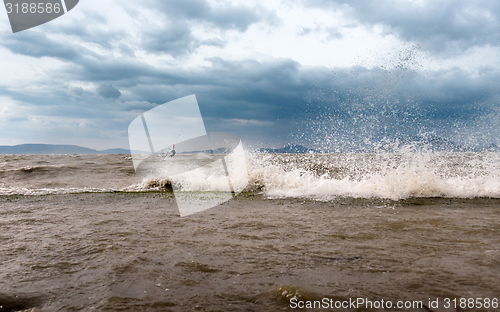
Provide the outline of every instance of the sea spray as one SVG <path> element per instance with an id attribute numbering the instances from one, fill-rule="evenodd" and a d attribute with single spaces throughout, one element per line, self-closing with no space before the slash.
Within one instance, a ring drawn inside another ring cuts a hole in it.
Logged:
<path id="1" fill-rule="evenodd" d="M 418 153 L 353 153 L 331 154 L 281 154 L 253 155 L 250 174 L 254 182 L 260 184 L 266 195 L 284 197 L 309 197 L 324 200 L 340 196 L 344 197 L 367 198 L 375 197 L 396 200 L 414 197 L 445 197 L 460 198 L 483 197 L 500 197 L 500 153 L 467 153 L 422 152 Z"/>

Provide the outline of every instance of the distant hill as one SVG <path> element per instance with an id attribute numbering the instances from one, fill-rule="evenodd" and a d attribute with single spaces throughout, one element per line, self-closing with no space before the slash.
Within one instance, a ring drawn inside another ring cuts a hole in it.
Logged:
<path id="1" fill-rule="evenodd" d="M 108 149 L 97 152 L 100 154 L 131 154 L 129 150 L 127 149 L 118 148 L 114 148 L 112 149 Z M 144 153 L 143 151 L 142 153 Z"/>
<path id="2" fill-rule="evenodd" d="M 289 144 L 282 148 L 261 148 L 257 150 L 257 152 L 264 153 L 318 153 L 320 152 L 313 149 L 307 148 L 301 145 L 295 145 Z"/>
<path id="3" fill-rule="evenodd" d="M 477 152 L 482 151 L 499 152 L 500 148 L 495 144 L 479 147 L 472 147 L 456 143 L 452 141 L 434 136 L 414 136 L 410 137 L 395 139 L 374 150 L 375 149 L 366 148 L 349 152 L 395 152 L 407 149 L 415 151 L 435 151 L 458 152 Z M 91 154 L 131 154 L 128 149 L 116 148 L 103 150 L 99 151 L 94 149 L 73 145 L 32 144 L 23 144 L 12 146 L 0 146 L 0 154 Z M 299 145 L 289 144 L 281 148 L 260 148 L 255 152 L 266 153 L 322 153 L 320 151 Z M 216 150 L 215 153 L 223 153 L 228 151 Z M 142 152 L 138 151 L 135 153 L 142 153 L 147 154 L 150 152 Z M 213 151 L 205 151 L 210 153 Z"/>
<path id="4" fill-rule="evenodd" d="M 40 144 L 20 144 L 22 145 L 8 146 L 0 146 L 0 154 L 17 154 L 15 155 L 24 154 L 130 154 L 130 150 L 126 149 L 117 148 L 100 151 L 75 145 L 62 145 Z"/>

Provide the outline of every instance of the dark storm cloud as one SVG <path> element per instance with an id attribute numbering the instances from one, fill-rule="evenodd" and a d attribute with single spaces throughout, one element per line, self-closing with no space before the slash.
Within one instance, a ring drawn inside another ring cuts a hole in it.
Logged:
<path id="1" fill-rule="evenodd" d="M 491 111 L 491 94 L 497 94 L 496 90 L 499 80 L 494 71 L 485 70 L 475 79 L 465 72 L 457 69 L 434 72 L 428 72 L 425 76 L 421 73 L 399 67 L 393 71 L 358 67 L 331 71 L 321 67 L 303 69 L 299 63 L 285 59 L 262 62 L 253 60 L 229 61 L 218 58 L 210 59 L 210 66 L 189 70 L 158 69 L 137 59 L 120 59 L 97 57 L 91 53 L 81 53 L 76 56 L 74 49 L 61 43 L 45 53 L 30 52 L 29 48 L 35 41 L 18 40 L 16 47 L 6 44 L 14 53 L 68 59 L 68 55 L 58 51 L 68 51 L 70 57 L 78 60 L 57 75 L 67 80 L 85 81 L 98 84 L 97 94 L 108 99 L 118 98 L 121 94 L 117 88 L 128 91 L 127 98 L 121 101 L 142 101 L 159 104 L 193 93 L 197 94 L 204 113 L 207 117 L 270 120 L 289 118 L 299 119 L 310 114 L 324 114 L 317 108 L 327 106 L 329 113 L 350 118 L 359 113 L 364 116 L 377 115 L 377 111 L 387 110 L 398 116 L 404 114 L 404 107 L 410 106 L 419 119 L 445 119 L 454 116 L 464 119 Z M 25 98 L 24 93 L 12 97 L 22 102 L 38 100 Z M 38 43 L 47 45 L 50 40 L 39 35 Z M 71 92 L 77 96 L 83 92 L 79 89 Z M 410 99 L 410 104 L 404 104 Z"/>
<path id="2" fill-rule="evenodd" d="M 500 2 L 487 0 L 469 1 L 454 1 L 450 0 L 438 1 L 399 1 L 387 0 L 377 1 L 316 0 L 303 2 L 308 5 L 338 9 L 357 19 L 358 23 L 371 26 L 377 24 L 385 26 L 385 32 L 396 34 L 404 40 L 420 42 L 423 48 L 436 51 L 459 52 L 473 46 L 500 45 Z"/>
<path id="3" fill-rule="evenodd" d="M 1 94 L 27 106 L 33 115 L 91 119 L 97 124 L 105 124 L 106 119 L 114 119 L 112 125 L 118 129 L 127 129 L 128 125 L 137 115 L 158 105 L 191 94 L 196 94 L 208 131 L 229 131 L 237 133 L 244 138 L 259 135 L 264 141 L 278 136 L 292 140 L 299 139 L 291 133 L 309 133 L 308 138 L 325 142 L 334 138 L 357 146 L 367 138 L 400 137 L 425 131 L 447 134 L 454 127 L 473 124 L 482 118 L 498 114 L 500 99 L 497 88 L 500 78 L 497 72 L 485 70 L 474 76 L 460 69 L 418 72 L 400 67 L 390 70 L 378 68 L 372 69 L 361 67 L 329 69 L 322 67 L 305 67 L 289 59 L 230 61 L 219 58 L 209 59 L 211 65 L 189 70 L 178 70 L 154 68 L 137 59 L 124 60 L 104 59 L 82 56 L 78 62 L 78 66 L 70 65 L 56 75 L 62 80 L 36 94 L 18 91 L 0 90 Z M 81 87 L 66 87 L 63 80 L 75 80 L 98 84 L 96 95 Z M 124 96 L 119 90 L 127 91 Z"/>
<path id="4" fill-rule="evenodd" d="M 279 60 L 260 62 L 252 60 L 240 61 L 226 61 L 219 58 L 212 58 L 210 66 L 195 70 L 151 75 L 131 80 L 126 79 L 119 81 L 123 85 L 127 85 L 131 100 L 161 104 L 192 93 L 197 94 L 204 116 L 212 118 L 226 118 L 251 119 L 268 121 L 291 118 L 298 119 L 327 114 L 360 120 L 379 117 L 382 124 L 390 119 L 439 120 L 454 118 L 465 120 L 493 112 L 498 105 L 498 96 L 497 85 L 500 80 L 499 75 L 493 72 L 475 77 L 464 71 L 456 69 L 423 73 L 400 69 L 388 70 L 357 67 L 332 71 L 322 67 L 312 68 L 303 68 L 296 62 L 289 60 Z"/>
<path id="5" fill-rule="evenodd" d="M 210 59 L 212 65 L 195 70 L 175 73 L 175 85 L 171 85 L 162 81 L 161 77 L 155 78 L 151 77 L 138 80 L 136 85 L 129 88 L 133 95 L 135 101 L 141 99 L 159 104 L 190 94 L 196 93 L 205 116 L 209 117 L 232 118 L 245 118 L 265 120 L 271 120 L 289 115 L 300 112 L 300 107 L 304 102 L 304 95 L 313 82 L 306 77 L 302 77 L 299 64 L 290 60 L 278 60 L 266 62 L 259 62 L 251 60 L 233 62 L 225 61 L 219 58 Z"/>
<path id="6" fill-rule="evenodd" d="M 111 85 L 106 84 L 102 84 L 96 90 L 98 95 L 104 98 L 109 99 L 113 98 L 116 99 L 120 97 L 121 96 L 121 92 L 117 89 L 115 88 Z"/>

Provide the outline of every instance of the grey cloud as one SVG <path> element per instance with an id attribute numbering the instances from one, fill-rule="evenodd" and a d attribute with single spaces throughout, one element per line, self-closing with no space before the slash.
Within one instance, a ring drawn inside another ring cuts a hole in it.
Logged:
<path id="1" fill-rule="evenodd" d="M 100 46 L 107 49 L 112 49 L 114 44 L 120 42 L 127 35 L 116 31 L 106 31 L 99 29 L 94 29 L 85 25 L 85 23 L 76 21 L 71 25 L 65 27 L 62 31 L 54 28 L 55 32 L 62 33 L 69 36 L 73 36 L 88 43 L 92 43 Z"/>
<path id="2" fill-rule="evenodd" d="M 97 94 L 101 96 L 102 97 L 109 99 L 110 98 L 116 99 L 120 97 L 121 96 L 121 92 L 117 89 L 110 85 L 106 84 L 101 84 L 97 89 Z"/>
<path id="3" fill-rule="evenodd" d="M 105 17 L 97 12 L 82 8 L 84 11 L 83 17 L 75 17 L 68 19 L 67 24 L 63 27 L 54 23 L 49 23 L 44 26 L 47 31 L 52 33 L 63 34 L 77 39 L 77 40 L 98 45 L 106 49 L 113 49 L 114 46 L 121 45 L 122 50 L 124 51 L 122 41 L 130 35 L 121 31 L 108 27 L 109 23 Z M 126 5 L 124 5 L 123 9 L 127 9 Z"/>
<path id="4" fill-rule="evenodd" d="M 162 76 L 166 82 L 170 73 L 165 73 L 152 66 L 137 59 L 111 59 L 85 58 L 78 63 L 79 66 L 71 69 L 71 71 L 67 71 L 64 73 L 74 79 L 82 79 L 86 81 L 108 81 L 127 80 L 131 79 L 139 81 L 143 77 L 147 77 L 151 76 L 156 77 Z"/>
<path id="5" fill-rule="evenodd" d="M 275 18 L 273 14 L 262 8 L 255 9 L 242 6 L 238 6 L 227 4 L 219 6 L 214 6 L 205 0 L 173 0 L 169 1 L 157 0 L 152 0 L 151 3 L 160 9 L 166 15 L 174 19 L 182 18 L 192 20 L 209 23 L 221 29 L 236 29 L 240 31 L 244 31 L 252 24 L 260 21 L 264 18 L 272 19 Z"/>
<path id="6" fill-rule="evenodd" d="M 81 51 L 79 51 L 71 45 L 55 41 L 42 34 L 31 32 L 18 33 L 14 36 L 10 34 L 5 35 L 1 35 L 2 39 L 2 45 L 14 53 L 36 57 L 52 57 L 64 60 L 74 60 L 79 57 Z"/>
<path id="7" fill-rule="evenodd" d="M 472 1 L 397 1 L 387 0 L 377 1 L 316 0 L 304 2 L 308 5 L 333 8 L 344 12 L 349 16 L 356 18 L 362 24 L 373 25 L 377 24 L 386 26 L 386 33 L 395 33 L 405 40 L 419 42 L 424 48 L 436 51 L 456 52 L 465 50 L 473 46 L 500 45 L 500 2 L 484 0 Z"/>
<path id="8" fill-rule="evenodd" d="M 70 93 L 77 96 L 83 96 L 85 91 L 84 90 L 83 88 L 79 87 L 75 87 L 70 89 Z"/>
<path id="9" fill-rule="evenodd" d="M 145 49 L 152 52 L 163 52 L 171 55 L 175 57 L 192 53 L 197 48 L 202 44 L 198 40 L 194 38 L 188 26 L 183 23 L 181 24 L 173 24 L 162 29 L 157 29 L 151 30 L 143 34 L 142 42 Z"/>
<path id="10" fill-rule="evenodd" d="M 260 8 L 255 9 L 227 4 L 214 6 L 205 0 L 173 1 L 161 1 L 151 0 L 141 5 L 149 4 L 149 8 L 157 8 L 160 12 L 164 12 L 166 26 L 143 29 L 140 34 L 143 48 L 148 52 L 157 53 L 166 53 L 178 58 L 192 53 L 201 46 L 212 46 L 223 47 L 226 43 L 221 39 L 216 37 L 200 40 L 193 35 L 191 29 L 195 23 L 207 23 L 222 30 L 229 29 L 246 30 L 248 26 L 272 14 Z M 100 14 L 90 11 L 85 13 L 85 19 L 76 18 L 70 20 L 69 24 L 62 28 L 55 29 L 53 24 L 47 24 L 48 33 L 36 33 L 32 32 L 22 33 L 17 36 L 4 36 L 3 45 L 14 53 L 36 57 L 51 57 L 66 60 L 78 60 L 78 64 L 85 67 L 85 62 L 90 62 L 94 59 L 103 58 L 82 45 L 73 46 L 67 42 L 62 42 L 50 37 L 50 32 L 58 33 L 79 39 L 75 42 L 80 42 L 96 44 L 106 49 L 117 49 L 129 57 L 135 57 L 134 51 L 123 43 L 128 34 L 98 26 L 106 25 L 107 20 Z M 131 16 L 140 14 L 138 10 L 125 4 L 124 8 Z"/>

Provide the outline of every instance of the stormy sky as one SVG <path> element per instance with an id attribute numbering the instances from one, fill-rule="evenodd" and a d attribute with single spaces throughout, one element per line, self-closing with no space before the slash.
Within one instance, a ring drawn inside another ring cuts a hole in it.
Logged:
<path id="1" fill-rule="evenodd" d="M 131 121 L 142 113 L 166 102 L 192 94 L 196 94 L 207 130 L 233 132 L 241 136 L 248 149 L 266 146 L 280 147 L 289 142 L 332 151 L 383 142 L 410 136 L 435 136 L 474 146 L 500 144 L 500 2 L 483 0 L 471 1 L 384 0 L 376 1 L 311 0 L 307 1 L 276 0 L 268 1 L 148 0 L 141 1 L 117 0 L 81 0 L 77 7 L 60 18 L 32 29 L 13 34 L 5 10 L 0 12 L 0 145 L 31 143 L 74 144 L 99 149 L 117 147 L 128 148 L 127 129 Z"/>

